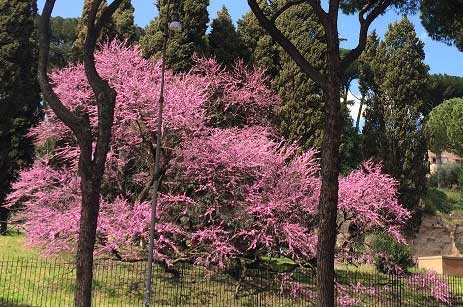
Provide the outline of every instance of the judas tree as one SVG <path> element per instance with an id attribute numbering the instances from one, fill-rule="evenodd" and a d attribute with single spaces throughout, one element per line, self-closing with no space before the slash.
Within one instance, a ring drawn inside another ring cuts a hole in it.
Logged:
<path id="1" fill-rule="evenodd" d="M 199 265 L 224 267 L 244 258 L 259 265 L 267 256 L 288 257 L 303 267 L 315 258 L 317 239 L 318 202 L 321 186 L 318 161 L 314 150 L 302 153 L 298 147 L 281 139 L 271 127 L 273 109 L 279 106 L 279 98 L 266 87 L 267 77 L 263 71 L 250 69 L 240 62 L 226 69 L 210 59 L 199 59 L 190 73 L 178 74 L 167 72 L 161 164 L 161 193 L 156 211 L 156 235 L 153 253 L 157 261 L 169 266 L 181 261 L 193 262 Z M 102 76 L 116 92 L 115 121 L 101 188 L 100 211 L 95 240 L 95 254 L 122 259 L 143 259 L 147 242 L 150 209 L 147 194 L 154 181 L 153 157 L 159 85 L 161 81 L 159 63 L 143 59 L 140 50 L 115 42 L 103 46 L 95 55 L 96 67 Z M 51 254 L 78 248 L 79 221 L 83 219 L 78 210 L 84 194 L 77 188 L 84 178 L 78 176 L 79 168 L 75 162 L 81 151 L 76 137 L 53 112 L 47 111 L 48 119 L 32 130 L 37 145 L 44 154 L 31 169 L 24 171 L 9 197 L 9 203 L 23 203 L 28 241 Z M 340 179 L 340 213 L 336 232 L 341 243 L 336 253 L 340 260 L 358 258 L 353 248 L 366 234 L 377 231 L 387 232 L 397 240 L 403 240 L 400 230 L 410 214 L 400 206 L 397 199 L 397 181 L 381 172 L 381 167 L 367 162 L 362 168 Z M 94 94 L 86 77 L 84 65 L 80 64 L 51 73 L 51 79 L 55 85 L 54 90 L 63 103 L 73 108 L 87 108 L 92 129 L 98 126 L 98 114 Z"/>
<path id="2" fill-rule="evenodd" d="M 98 0 L 93 1 L 88 12 L 87 29 L 83 53 L 85 76 L 94 94 L 96 107 L 97 119 L 96 129 L 92 129 L 89 117 L 88 109 L 79 107 L 73 108 L 72 104 L 66 103 L 57 95 L 52 86 L 47 72 L 50 40 L 49 35 L 49 29 L 50 17 L 56 0 L 46 0 L 40 23 L 39 54 L 38 77 L 43 96 L 56 115 L 73 133 L 76 138 L 79 149 L 78 167 L 80 179 L 81 201 L 79 237 L 76 259 L 76 277 L 75 306 L 82 307 L 91 306 L 91 293 L 93 274 L 93 254 L 99 210 L 101 185 L 111 138 L 116 92 L 109 86 L 108 82 L 101 78 L 95 66 L 94 53 L 98 36 L 104 24 L 110 20 L 112 15 L 123 0 L 116 0 L 104 9 L 97 21 L 96 16 L 102 1 Z"/>
<path id="3" fill-rule="evenodd" d="M 314 0 L 274 1 L 247 0 L 249 5 L 261 25 L 268 33 L 289 55 L 306 75 L 322 88 L 324 99 L 324 129 L 321 150 L 321 168 L 322 184 L 320 196 L 319 223 L 319 241 L 317 256 L 318 301 L 319 306 L 334 306 L 334 249 L 336 241 L 336 223 L 339 185 L 338 178 L 340 170 L 339 161 L 339 151 L 342 128 L 342 124 L 340 96 L 341 88 L 349 68 L 360 55 L 365 47 L 369 28 L 372 22 L 387 9 L 391 6 L 412 8 L 415 1 L 386 0 L 368 1 L 330 0 L 324 9 L 321 1 Z M 277 20 L 287 9 L 303 4 L 309 4 L 323 29 L 326 43 L 326 57 L 327 61 L 325 70 L 320 71 L 307 59 L 290 39 L 284 35 L 277 25 Z M 343 12 L 351 14 L 358 13 L 359 24 L 358 45 L 342 57 L 338 29 L 338 16 Z M 272 14 L 267 13 L 266 6 L 270 6 Z"/>

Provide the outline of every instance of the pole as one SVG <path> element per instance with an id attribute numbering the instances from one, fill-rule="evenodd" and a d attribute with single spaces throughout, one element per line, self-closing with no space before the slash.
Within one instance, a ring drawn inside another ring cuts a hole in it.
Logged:
<path id="1" fill-rule="evenodd" d="M 154 172 L 155 180 L 151 205 L 151 216 L 149 234 L 149 238 L 148 259 L 147 264 L 145 286 L 146 286 L 145 293 L 145 298 L 144 307 L 151 307 L 152 281 L 154 239 L 155 235 L 156 217 L 156 209 L 157 205 L 159 188 L 161 180 L 160 169 L 161 144 L 162 136 L 162 119 L 164 103 L 165 68 L 167 43 L 169 35 L 169 22 L 170 0 L 168 0 L 167 5 L 166 19 L 164 27 L 162 52 L 161 83 L 160 94 L 158 104 L 157 131 L 155 155 L 155 165 Z"/>

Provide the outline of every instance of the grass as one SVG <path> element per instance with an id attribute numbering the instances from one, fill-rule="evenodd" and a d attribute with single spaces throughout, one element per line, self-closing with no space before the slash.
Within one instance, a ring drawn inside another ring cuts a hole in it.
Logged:
<path id="1" fill-rule="evenodd" d="M 236 292 L 238 281 L 228 274 L 215 273 L 196 266 L 187 265 L 180 268 L 182 277 L 180 281 L 159 267 L 155 267 L 154 279 L 154 306 L 165 307 L 172 306 L 255 307 L 312 306 L 312 299 L 294 299 L 280 293 L 279 283 L 274 280 L 275 274 L 262 271 L 251 271 L 243 281 L 240 290 Z M 16 233 L 0 237 L 0 306 L 17 307 L 41 307 L 72 306 L 75 273 L 73 264 L 69 257 L 64 258 L 44 259 L 34 250 L 24 247 L 24 238 Z M 94 273 L 94 306 L 142 306 L 144 287 L 145 262 L 129 263 L 112 261 L 96 262 Z M 434 306 L 433 299 L 424 293 L 413 291 L 402 281 L 391 282 L 391 277 L 376 272 L 372 266 L 355 267 L 347 265 L 337 265 L 337 280 L 341 285 L 358 284 L 379 290 L 376 294 L 349 292 L 361 301 L 361 306 L 399 306 L 392 304 L 397 301 L 397 293 L 409 299 L 405 306 L 415 307 Z M 295 265 L 291 260 L 284 258 L 265 258 L 271 269 L 291 268 Z M 295 276 L 296 280 L 313 294 L 315 289 L 313 275 L 298 273 Z M 454 282 L 453 286 L 461 289 L 463 284 Z"/>
<path id="2" fill-rule="evenodd" d="M 6 236 L 0 236 L 0 306 L 17 307 L 41 307 L 72 306 L 75 273 L 73 261 L 69 257 L 48 259 L 41 257 L 37 251 L 24 247 L 25 240 L 23 236 L 16 234 L 10 234 Z M 272 285 L 272 280 L 257 276 L 244 280 L 236 299 L 235 294 L 238 282 L 229 275 L 211 272 L 199 267 L 188 265 L 181 268 L 182 282 L 159 267 L 154 268 L 153 283 L 153 296 L 154 306 L 166 307 L 171 306 L 233 306 L 246 307 L 257 306 L 256 298 L 260 299 L 258 306 L 309 306 L 309 302 L 303 303 L 298 299 L 282 296 Z M 97 261 L 94 270 L 94 289 L 93 306 L 143 306 L 144 284 L 145 262 L 132 263 L 111 261 Z"/>
<path id="3" fill-rule="evenodd" d="M 14 232 L 9 232 L 5 235 L 0 237 L 0 259 L 5 257 L 26 258 L 38 257 L 39 255 L 38 251 L 29 248 L 25 248 L 25 240 L 24 236 L 18 233 Z"/>

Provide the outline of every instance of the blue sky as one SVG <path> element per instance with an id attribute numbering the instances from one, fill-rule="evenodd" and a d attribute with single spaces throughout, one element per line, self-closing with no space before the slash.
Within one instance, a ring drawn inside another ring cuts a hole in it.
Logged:
<path id="1" fill-rule="evenodd" d="M 418 16 L 410 16 L 410 18 L 415 25 L 417 34 L 425 42 L 426 62 L 430 67 L 432 73 L 446 73 L 452 75 L 463 76 L 463 52 L 459 52 L 455 47 L 451 47 L 439 42 L 435 42 L 427 36 L 426 32 L 421 25 Z M 211 20 L 215 17 L 218 10 L 225 4 L 235 22 L 245 13 L 249 10 L 246 0 L 210 0 L 209 14 Z M 358 27 L 358 22 L 356 16 L 346 16 L 344 15 L 340 17 L 340 23 L 339 30 L 341 37 L 348 40 L 342 44 L 345 47 L 351 47 L 355 45 L 357 39 Z M 143 27 L 147 25 L 152 18 L 158 14 L 153 0 L 132 0 L 135 10 L 135 19 L 137 24 Z M 57 0 L 53 16 L 76 17 L 80 16 L 83 4 L 83 0 Z M 379 35 L 383 35 L 387 30 L 388 24 L 402 17 L 392 10 L 380 17 L 372 24 L 371 29 L 376 29 Z M 44 0 L 38 0 L 39 10 L 43 7 Z"/>

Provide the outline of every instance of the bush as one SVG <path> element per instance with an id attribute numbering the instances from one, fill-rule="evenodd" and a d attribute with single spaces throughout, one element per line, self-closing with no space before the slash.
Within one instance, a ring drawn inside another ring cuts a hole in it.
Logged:
<path id="1" fill-rule="evenodd" d="M 438 187 L 440 184 L 440 188 L 453 189 L 460 186 L 461 182 L 460 182 L 463 176 L 463 171 L 460 165 L 456 163 L 449 163 L 451 164 L 446 164 L 438 168 L 436 172 L 429 177 L 429 183 L 431 187 Z"/>
<path id="2" fill-rule="evenodd" d="M 433 214 L 438 211 L 444 213 L 450 213 L 453 208 L 452 204 L 446 193 L 436 188 L 429 188 L 423 198 L 424 206 L 425 204 L 425 212 Z"/>
<path id="3" fill-rule="evenodd" d="M 374 263 L 375 266 L 378 271 L 387 274 L 401 274 L 406 273 L 408 268 L 413 265 L 410 249 L 407 245 L 398 242 L 388 234 L 384 233 L 379 233 L 373 238 L 372 245 L 373 251 L 375 252 Z"/>

